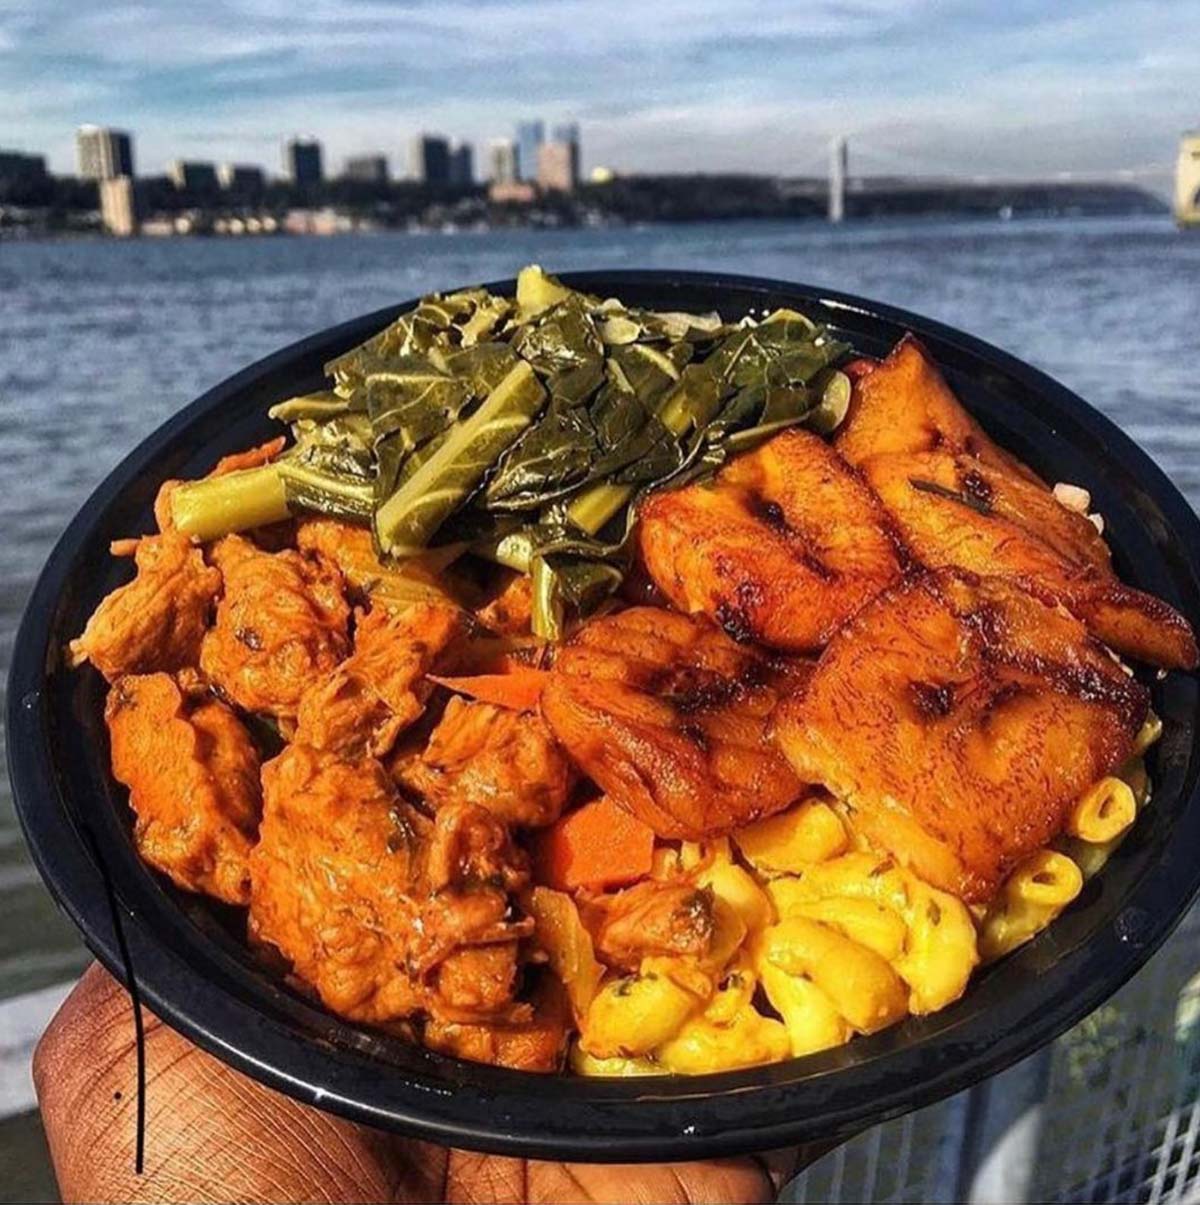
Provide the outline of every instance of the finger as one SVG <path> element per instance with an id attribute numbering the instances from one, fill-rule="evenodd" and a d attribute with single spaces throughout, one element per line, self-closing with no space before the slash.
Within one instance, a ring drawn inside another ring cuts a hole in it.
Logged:
<path id="1" fill-rule="evenodd" d="M 132 1017 L 128 995 L 106 972 L 93 965 L 60 1009 L 35 1052 L 34 1077 L 59 1189 L 65 1201 L 429 1201 L 440 1191 L 445 1158 L 436 1148 L 415 1150 L 387 1136 L 305 1107 L 250 1080 L 201 1051 L 152 1016 L 146 1017 L 146 1143 L 144 1175 L 135 1175 L 136 1075 Z"/>
<path id="2" fill-rule="evenodd" d="M 765 1167 L 751 1159 L 716 1160 L 694 1163 L 631 1165 L 612 1165 L 525 1161 L 452 1150 L 447 1174 L 446 1201 L 458 1205 L 495 1205 L 518 1202 L 571 1204 L 614 1201 L 668 1205 L 711 1202 L 738 1205 L 775 1201 L 777 1191 Z"/>
<path id="3" fill-rule="evenodd" d="M 812 1160 L 805 1157 L 806 1148 L 796 1147 L 789 1147 L 766 1152 L 755 1156 L 769 1178 L 776 1194 L 789 1182 Z"/>

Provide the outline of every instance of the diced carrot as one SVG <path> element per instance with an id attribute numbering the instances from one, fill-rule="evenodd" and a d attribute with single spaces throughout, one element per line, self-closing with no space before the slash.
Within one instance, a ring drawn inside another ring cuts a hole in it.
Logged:
<path id="1" fill-rule="evenodd" d="M 216 477 L 266 464 L 275 459 L 282 451 L 287 441 L 285 436 L 280 436 L 259 446 L 221 458 L 208 476 Z"/>
<path id="2" fill-rule="evenodd" d="M 562 891 L 571 891 L 581 887 L 602 888 L 631 882 L 649 874 L 652 866 L 654 834 L 651 828 L 605 796 L 581 806 L 538 835 L 534 849 L 535 872 L 539 882 Z"/>
<path id="3" fill-rule="evenodd" d="M 454 677 L 439 677 L 430 675 L 430 680 L 457 692 L 478 700 L 519 711 L 529 711 L 537 708 L 543 688 L 549 676 L 547 671 L 528 668 L 515 668 L 509 672 L 494 674 Z"/>

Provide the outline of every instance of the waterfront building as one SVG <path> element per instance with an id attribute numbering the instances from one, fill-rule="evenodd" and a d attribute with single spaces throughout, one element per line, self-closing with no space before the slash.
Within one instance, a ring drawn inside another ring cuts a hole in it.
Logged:
<path id="1" fill-rule="evenodd" d="M 262 168 L 254 165 L 237 165 L 229 163 L 223 163 L 217 167 L 217 180 L 223 190 L 241 193 L 257 193 L 265 188 L 265 175 Z"/>
<path id="2" fill-rule="evenodd" d="M 9 189 L 17 189 L 40 184 L 46 179 L 47 174 L 45 157 L 41 155 L 28 154 L 21 152 L 0 150 L 0 199 Z"/>
<path id="3" fill-rule="evenodd" d="M 489 148 L 489 181 L 495 185 L 504 185 L 514 183 L 519 178 L 517 145 L 511 139 L 498 139 L 492 141 Z"/>
<path id="4" fill-rule="evenodd" d="M 1200 129 L 1187 132 L 1181 139 L 1176 166 L 1174 198 L 1174 212 L 1176 220 L 1181 226 L 1200 226 Z"/>
<path id="5" fill-rule="evenodd" d="M 471 187 L 474 183 L 474 158 L 472 145 L 467 142 L 461 142 L 451 150 L 449 160 L 449 179 L 451 184 L 460 187 Z"/>
<path id="6" fill-rule="evenodd" d="M 285 143 L 283 156 L 285 173 L 294 185 L 305 186 L 320 184 L 323 179 L 323 160 L 321 143 L 315 139 L 292 138 Z"/>
<path id="7" fill-rule="evenodd" d="M 133 147 L 132 136 L 127 132 L 94 125 L 83 125 L 76 132 L 76 147 L 78 174 L 83 179 L 104 180 L 122 176 L 134 177 Z"/>
<path id="8" fill-rule="evenodd" d="M 489 185 L 488 196 L 493 203 L 502 204 L 531 205 L 537 198 L 538 193 L 536 185 L 527 181 L 515 180 L 506 180 L 502 181 L 494 181 Z"/>
<path id="9" fill-rule="evenodd" d="M 411 143 L 410 174 L 413 178 L 425 184 L 441 186 L 449 184 L 451 176 L 449 142 L 444 136 L 422 134 L 415 137 Z"/>
<path id="10" fill-rule="evenodd" d="M 543 143 L 538 150 L 537 183 L 542 190 L 569 193 L 575 191 L 579 178 L 579 141 L 562 141 L 556 140 Z"/>
<path id="11" fill-rule="evenodd" d="M 545 140 L 545 126 L 542 120 L 531 120 L 518 123 L 516 129 L 517 161 L 517 179 L 532 181 L 537 180 L 539 160 L 539 149 Z"/>
<path id="12" fill-rule="evenodd" d="M 205 161 L 186 161 L 177 159 L 168 164 L 167 175 L 177 190 L 192 192 L 209 192 L 216 191 L 218 184 L 217 173 L 213 163 Z"/>
<path id="13" fill-rule="evenodd" d="M 367 183 L 386 184 L 389 179 L 389 170 L 387 158 L 380 154 L 372 154 L 346 158 L 343 174 L 346 179 Z"/>
<path id="14" fill-rule="evenodd" d="M 110 234 L 121 237 L 130 237 L 138 232 L 136 197 L 133 179 L 128 175 L 120 175 L 99 180 L 99 191 L 102 223 Z"/>

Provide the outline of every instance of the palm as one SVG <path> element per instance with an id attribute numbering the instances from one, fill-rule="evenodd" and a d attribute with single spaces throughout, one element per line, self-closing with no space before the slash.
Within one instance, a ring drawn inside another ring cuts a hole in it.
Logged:
<path id="1" fill-rule="evenodd" d="M 147 1017 L 147 1144 L 144 1176 L 134 1175 L 134 1054 L 128 1000 L 120 986 L 98 967 L 91 968 L 64 1005 L 38 1048 L 34 1070 L 47 1136 L 64 1200 L 491 1202 L 548 1201 L 749 1202 L 774 1200 L 774 1189 L 763 1163 L 751 1159 L 630 1167 L 528 1161 L 454 1151 L 381 1133 L 306 1107 L 254 1083 L 194 1047 L 160 1022 Z"/>

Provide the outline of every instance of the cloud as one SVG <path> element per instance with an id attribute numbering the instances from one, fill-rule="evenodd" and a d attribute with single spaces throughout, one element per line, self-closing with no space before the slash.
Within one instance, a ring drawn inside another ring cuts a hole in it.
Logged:
<path id="1" fill-rule="evenodd" d="M 326 140 L 332 164 L 345 154 L 378 148 L 399 159 L 411 134 L 428 127 L 480 141 L 508 132 L 516 118 L 534 112 L 583 122 L 585 159 L 640 170 L 724 169 L 810 171 L 822 168 L 824 142 L 834 133 L 849 132 L 855 161 L 876 170 L 1018 173 L 1170 162 L 1177 129 L 1200 118 L 1188 88 L 1200 69 L 1200 9 L 1158 0 L 913 0 L 810 0 L 658 0 L 635 7 L 587 0 L 208 0 L 79 4 L 77 0 L 0 0 L 0 110 L 11 116 L 6 136 L 47 149 L 59 170 L 70 164 L 72 127 L 88 119 L 127 125 L 138 133 L 139 163 L 151 171 L 176 154 L 273 161 L 273 145 L 291 131 L 311 131 Z"/>

